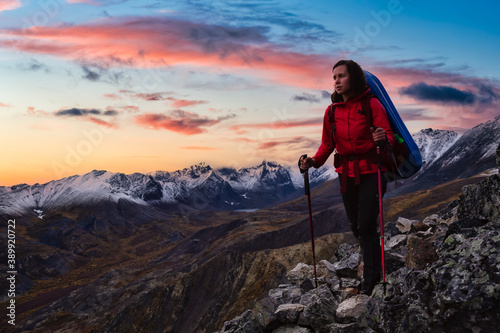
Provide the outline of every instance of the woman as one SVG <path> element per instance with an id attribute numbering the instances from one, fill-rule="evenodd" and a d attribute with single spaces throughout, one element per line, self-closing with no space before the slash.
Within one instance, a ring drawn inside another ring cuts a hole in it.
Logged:
<path id="1" fill-rule="evenodd" d="M 359 241 L 364 264 L 363 281 L 361 292 L 370 295 L 374 287 L 380 280 L 381 272 L 381 251 L 377 226 L 377 220 L 379 213 L 377 164 L 376 145 L 380 146 L 383 151 L 387 144 L 392 146 L 394 142 L 394 136 L 388 121 L 386 111 L 377 99 L 370 95 L 363 69 L 353 60 L 341 60 L 333 66 L 334 92 L 332 96 L 332 105 L 328 107 L 325 113 L 323 125 L 322 142 L 314 157 L 305 158 L 301 160 L 301 168 L 305 169 L 311 167 L 318 168 L 324 164 L 332 152 L 336 151 L 334 162 L 339 178 L 344 205 L 353 233 Z M 365 114 L 367 102 L 371 109 L 371 117 Z M 386 180 L 382 179 L 382 194 L 386 189 Z"/>

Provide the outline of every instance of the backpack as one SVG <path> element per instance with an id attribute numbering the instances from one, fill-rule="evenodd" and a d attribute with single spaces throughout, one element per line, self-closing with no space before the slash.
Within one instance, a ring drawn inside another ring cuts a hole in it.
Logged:
<path id="1" fill-rule="evenodd" d="M 395 137 L 395 143 L 388 153 L 382 155 L 381 163 L 389 169 L 385 174 L 385 178 L 390 181 L 407 178 L 413 175 L 421 169 L 422 165 L 422 159 L 419 149 L 398 113 L 395 107 L 383 86 L 376 76 L 367 71 L 364 71 L 370 91 L 370 93 L 362 99 L 361 103 L 362 111 L 368 119 L 369 128 L 373 125 L 371 108 L 370 103 L 371 98 L 377 98 L 385 109 L 387 114 L 390 125 Z M 332 105 L 329 111 L 329 120 L 333 123 L 334 117 L 335 107 Z M 334 124 L 331 128 L 335 129 Z"/>

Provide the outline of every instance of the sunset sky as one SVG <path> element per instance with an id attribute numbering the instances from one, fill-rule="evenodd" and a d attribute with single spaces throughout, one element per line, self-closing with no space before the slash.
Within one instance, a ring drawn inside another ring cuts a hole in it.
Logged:
<path id="1" fill-rule="evenodd" d="M 322 120 L 332 89 L 331 67 L 340 59 L 353 59 L 380 78 L 390 94 L 403 119 L 412 133 L 424 128 L 451 129 L 461 133 L 500 114 L 500 26 L 497 21 L 500 4 L 496 1 L 482 1 L 474 5 L 467 1 L 372 1 L 350 0 L 311 1 L 237 0 L 216 1 L 88 0 L 0 0 L 0 118 L 1 134 L 0 185 L 43 183 L 96 169 L 129 174 L 135 172 L 172 171 L 205 161 L 213 167 L 244 167 L 257 165 L 264 159 L 294 166 L 301 153 L 314 154 L 320 143 Z"/>

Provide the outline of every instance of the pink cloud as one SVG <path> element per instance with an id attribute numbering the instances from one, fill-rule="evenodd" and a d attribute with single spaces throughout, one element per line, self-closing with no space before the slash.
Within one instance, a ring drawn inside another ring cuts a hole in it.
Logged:
<path id="1" fill-rule="evenodd" d="M 162 101 L 168 99 L 162 95 L 166 94 L 164 93 L 136 93 L 131 95 L 132 98 L 141 99 L 148 101 Z"/>
<path id="2" fill-rule="evenodd" d="M 114 100 L 118 100 L 122 98 L 121 97 L 115 94 L 103 94 L 103 97 Z"/>
<path id="3" fill-rule="evenodd" d="M 128 105 L 124 106 L 119 106 L 118 108 L 124 111 L 131 113 L 136 113 L 140 112 L 140 111 L 139 107 L 131 105 Z"/>
<path id="4" fill-rule="evenodd" d="M 288 121 L 279 121 L 271 123 L 263 123 L 245 124 L 232 126 L 231 129 L 235 131 L 239 131 L 247 129 L 261 129 L 265 128 L 270 129 L 285 129 L 297 127 L 321 126 L 323 122 L 323 118 L 317 118 L 313 119 L 306 120 Z"/>
<path id="5" fill-rule="evenodd" d="M 42 110 L 36 110 L 35 107 L 29 106 L 27 109 L 27 111 L 28 115 L 33 116 L 48 116 L 51 115 L 47 112 Z"/>
<path id="6" fill-rule="evenodd" d="M 93 117 L 85 117 L 83 118 L 98 125 L 103 126 L 109 128 L 118 128 L 118 126 L 112 123 L 104 121 L 100 119 Z"/>
<path id="7" fill-rule="evenodd" d="M 172 101 L 172 106 L 176 108 L 181 108 L 196 105 L 209 103 L 206 101 L 202 101 L 188 100 L 172 98 L 168 98 L 166 99 Z"/>
<path id="8" fill-rule="evenodd" d="M 138 18 L 134 19 L 110 20 L 97 24 L 50 27 L 34 27 L 6 32 L 11 37 L 0 41 L 0 46 L 37 54 L 47 54 L 68 59 L 80 61 L 84 59 L 100 61 L 106 58 L 110 65 L 130 66 L 143 68 L 170 65 L 189 65 L 224 68 L 233 68 L 259 75 L 275 82 L 304 87 L 324 88 L 330 77 L 330 57 L 319 55 L 307 55 L 288 51 L 268 43 L 258 28 L 231 28 L 164 18 Z"/>
<path id="9" fill-rule="evenodd" d="M 23 6 L 20 0 L 2 0 L 0 4 L 0 12 L 8 10 L 11 10 L 19 8 Z"/>
<path id="10" fill-rule="evenodd" d="M 291 150 L 302 148 L 307 148 L 316 147 L 320 144 L 315 141 L 305 137 L 300 136 L 286 139 L 271 141 L 264 142 L 258 145 L 258 149 L 263 150 L 271 149 L 276 148 L 282 149 Z"/>
<path id="11" fill-rule="evenodd" d="M 171 112 L 169 115 L 163 114 L 149 114 L 139 115 L 135 117 L 135 121 L 139 126 L 150 129 L 158 130 L 163 129 L 187 135 L 201 134 L 207 131 L 207 127 L 213 126 L 224 120 L 234 117 L 233 115 L 211 119 L 207 117 L 201 116 L 195 113 L 186 112 L 181 110 Z"/>
<path id="12" fill-rule="evenodd" d="M 5 104 L 0 102 L 0 107 L 11 107 L 11 105 Z"/>
<path id="13" fill-rule="evenodd" d="M 92 0 L 67 0 L 68 3 L 73 4 L 84 3 L 94 5 L 100 5 L 99 3 L 95 2 Z"/>

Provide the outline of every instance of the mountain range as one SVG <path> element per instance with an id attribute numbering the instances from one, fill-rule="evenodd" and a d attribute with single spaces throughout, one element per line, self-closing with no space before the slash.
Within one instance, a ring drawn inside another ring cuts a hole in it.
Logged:
<path id="1" fill-rule="evenodd" d="M 70 177 L 43 184 L 21 184 L 9 187 L 0 187 L 0 212 L 12 215 L 20 215 L 29 212 L 40 217 L 49 210 L 84 203 L 88 204 L 106 201 L 117 202 L 121 199 L 138 204 L 180 208 L 182 211 L 255 209 L 271 206 L 297 197 L 302 194 L 303 181 L 297 167 L 283 166 L 275 162 L 263 161 L 260 165 L 241 169 L 225 168 L 215 169 L 204 163 L 173 172 L 159 171 L 147 174 L 136 173 L 128 175 L 100 170 L 95 170 L 84 175 Z M 500 115 L 493 120 L 479 125 L 460 135 L 453 131 L 425 129 L 412 135 L 422 154 L 423 166 L 418 173 L 406 180 L 400 181 L 389 187 L 388 197 L 432 187 L 453 179 L 469 177 L 495 167 L 493 158 L 497 144 L 500 140 Z M 323 168 L 310 170 L 310 181 L 312 187 L 337 176 L 328 161 Z"/>

